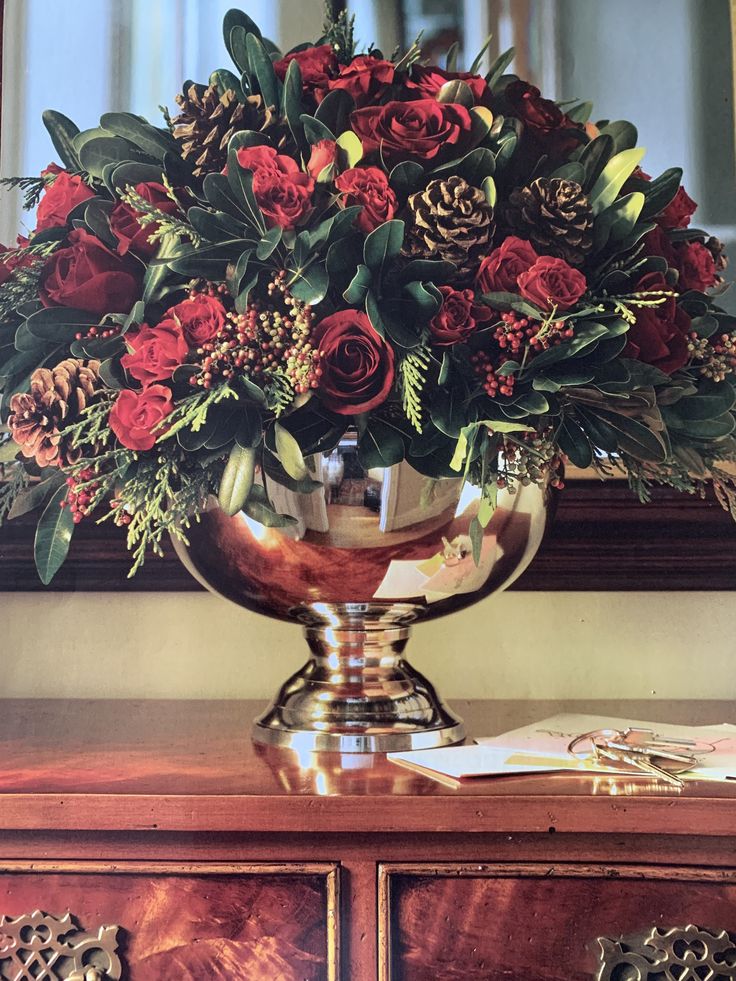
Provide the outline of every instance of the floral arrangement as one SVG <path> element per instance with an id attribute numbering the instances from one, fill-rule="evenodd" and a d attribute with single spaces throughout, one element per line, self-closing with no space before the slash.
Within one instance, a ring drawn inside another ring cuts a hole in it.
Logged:
<path id="1" fill-rule="evenodd" d="M 694 493 L 712 483 L 721 502 L 736 514 L 736 493 L 723 461 L 734 461 L 736 321 L 717 305 L 725 259 L 719 241 L 689 226 L 695 209 L 676 167 L 653 179 L 642 170 L 636 128 L 626 121 L 589 123 L 590 104 L 558 105 L 507 71 L 514 53 L 508 51 L 481 77 L 482 52 L 467 72 L 424 63 L 419 45 L 387 57 L 373 47 L 356 54 L 351 20 L 327 18 L 323 38 L 282 55 L 246 14 L 233 9 L 224 19 L 224 38 L 238 72 L 217 69 L 206 84 L 185 82 L 177 115 L 157 127 L 130 113 L 106 113 L 97 128 L 80 132 L 67 117 L 49 110 L 43 118 L 63 166 L 52 164 L 38 177 L 5 181 L 24 190 L 26 207 L 37 207 L 35 231 L 2 253 L 0 271 L 0 377 L 5 435 L 0 454 L 6 473 L 0 504 L 3 517 L 42 508 L 35 545 L 38 572 L 47 583 L 64 560 L 75 525 L 93 515 L 126 528 L 135 570 L 167 532 L 185 538 L 188 525 L 216 494 L 220 507 L 272 526 L 293 522 L 271 505 L 269 483 L 311 491 L 310 456 L 332 448 L 349 426 L 356 428 L 364 466 L 384 468 L 403 460 L 431 479 L 464 476 L 482 487 L 483 502 L 470 534 L 478 544 L 500 488 L 533 482 L 560 484 L 560 462 L 624 473 L 643 500 L 654 482 Z"/>

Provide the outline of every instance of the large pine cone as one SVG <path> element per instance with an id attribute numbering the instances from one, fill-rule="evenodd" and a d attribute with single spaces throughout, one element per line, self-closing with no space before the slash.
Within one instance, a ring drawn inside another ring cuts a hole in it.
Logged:
<path id="1" fill-rule="evenodd" d="M 494 212 L 481 189 L 471 186 L 460 176 L 452 176 L 446 180 L 438 179 L 431 181 L 424 191 L 416 193 L 409 198 L 408 203 L 412 219 L 409 226 L 404 250 L 410 255 L 431 258 L 439 257 L 458 266 L 459 278 L 465 278 L 474 272 L 483 256 L 488 252 L 495 231 Z"/>
<path id="2" fill-rule="evenodd" d="M 234 133 L 243 130 L 263 131 L 275 122 L 275 115 L 270 107 L 265 107 L 259 95 L 248 96 L 246 103 L 238 102 L 234 91 L 228 90 L 220 95 L 216 85 L 206 87 L 192 83 L 185 95 L 175 97 L 182 112 L 172 120 L 173 135 L 181 144 L 182 156 L 196 164 L 194 172 L 195 176 L 203 176 L 211 172 L 221 172 L 227 161 L 228 142 Z"/>
<path id="3" fill-rule="evenodd" d="M 530 186 L 517 189 L 511 193 L 504 217 L 510 233 L 529 239 L 539 253 L 561 258 L 573 266 L 580 266 L 593 245 L 593 213 L 587 197 L 578 182 L 556 178 L 538 178 Z"/>
<path id="4" fill-rule="evenodd" d="M 13 438 L 19 445 L 24 456 L 35 459 L 39 466 L 62 466 L 74 461 L 80 454 L 63 435 L 62 430 L 76 421 L 98 391 L 100 362 L 96 360 L 84 361 L 68 358 L 52 369 L 38 368 L 31 376 L 30 393 L 14 394 L 10 401 L 11 414 L 8 421 Z"/>

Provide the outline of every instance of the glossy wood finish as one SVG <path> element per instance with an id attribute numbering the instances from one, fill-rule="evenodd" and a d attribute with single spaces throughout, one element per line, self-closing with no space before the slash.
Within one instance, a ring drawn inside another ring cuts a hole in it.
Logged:
<path id="1" fill-rule="evenodd" d="M 525 590 L 736 590 L 736 525 L 714 500 L 689 497 L 661 488 L 654 491 L 652 504 L 640 505 L 622 480 L 606 482 L 572 479 L 560 496 L 556 516 L 546 539 L 528 570 L 511 588 Z M 149 559 L 134 579 L 127 579 L 130 562 L 121 531 L 108 522 L 99 526 L 85 521 L 76 531 L 69 558 L 49 588 L 56 590 L 117 591 L 174 591 L 202 589 L 180 563 L 171 547 L 166 547 L 164 559 Z M 34 515 L 29 515 L 0 527 L 0 591 L 23 591 L 42 589 L 33 564 Z"/>
<path id="2" fill-rule="evenodd" d="M 335 875 L 334 869 L 258 866 L 187 866 L 67 864 L 66 868 L 38 863 L 32 873 L 0 867 L 2 913 L 15 918 L 38 908 L 60 915 L 69 910 L 85 928 L 95 933 L 100 925 L 114 924 L 120 928 L 118 953 L 125 967 L 126 981 L 228 981 L 277 978 L 281 981 L 336 981 L 337 950 L 329 949 L 328 921 L 336 912 L 329 909 L 328 877 Z"/>
<path id="3" fill-rule="evenodd" d="M 598 937 L 616 937 L 660 927 L 665 930 L 693 922 L 716 930 L 736 930 L 736 870 L 653 869 L 645 866 L 615 866 L 535 865 L 455 866 L 384 867 L 381 871 L 382 896 L 380 930 L 382 956 L 380 981 L 496 981 L 592 981 L 601 965 Z"/>

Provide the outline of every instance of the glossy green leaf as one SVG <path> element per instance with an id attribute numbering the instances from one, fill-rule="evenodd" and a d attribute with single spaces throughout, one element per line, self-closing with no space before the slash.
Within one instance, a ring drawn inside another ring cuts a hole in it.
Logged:
<path id="1" fill-rule="evenodd" d="M 121 137 L 129 142 L 145 153 L 162 162 L 165 152 L 179 153 L 179 144 L 168 131 L 156 128 L 141 117 L 131 113 L 119 112 L 111 112 L 103 115 L 100 120 L 101 127 L 116 136 Z"/>
<path id="2" fill-rule="evenodd" d="M 614 147 L 614 152 L 617 153 L 635 148 L 638 140 L 638 133 L 636 127 L 630 122 L 623 120 L 619 120 L 608 123 L 599 130 L 602 135 L 609 136 L 613 139 Z"/>
<path id="3" fill-rule="evenodd" d="M 259 35 L 250 32 L 246 37 L 246 48 L 251 74 L 255 74 L 262 97 L 266 106 L 278 109 L 281 104 L 281 83 L 274 70 L 273 63 Z"/>
<path id="4" fill-rule="evenodd" d="M 585 192 L 589 193 L 597 181 L 605 167 L 615 152 L 614 142 L 610 134 L 597 137 L 587 144 L 580 153 L 579 162 L 583 167 L 585 176 L 581 183 Z"/>
<path id="5" fill-rule="evenodd" d="M 301 73 L 297 60 L 292 60 L 289 64 L 284 81 L 283 98 L 283 113 L 286 117 L 290 129 L 299 149 L 303 153 L 309 148 L 301 121 L 302 110 L 302 80 Z"/>
<path id="6" fill-rule="evenodd" d="M 39 577 L 44 585 L 49 585 L 66 558 L 68 553 L 74 529 L 73 515 L 69 507 L 61 505 L 66 500 L 68 489 L 63 483 L 54 493 L 45 508 L 37 526 L 34 544 L 34 558 Z"/>
<path id="7" fill-rule="evenodd" d="M 246 514 L 251 518 L 266 527 L 288 527 L 297 524 L 296 519 L 289 515 L 280 514 L 273 510 L 263 487 L 256 484 L 252 489 L 250 496 L 244 508 Z"/>
<path id="8" fill-rule="evenodd" d="M 343 167 L 346 169 L 355 167 L 363 157 L 364 153 L 362 143 L 356 134 L 352 130 L 347 130 L 340 135 L 337 140 L 337 145 L 341 153 Z"/>
<path id="9" fill-rule="evenodd" d="M 459 79 L 454 79 L 444 83 L 441 87 L 436 97 L 438 102 L 452 104 L 458 104 L 463 106 L 468 109 L 472 108 L 475 102 L 472 90 L 467 83 Z"/>
<path id="10" fill-rule="evenodd" d="M 60 112 L 53 110 L 45 110 L 42 115 L 43 122 L 51 138 L 53 144 L 64 166 L 73 171 L 80 170 L 80 161 L 73 142 L 80 130 L 70 119 Z"/>
<path id="11" fill-rule="evenodd" d="M 379 281 L 383 275 L 385 263 L 400 254 L 403 243 L 405 226 L 403 220 L 390 220 L 379 226 L 366 237 L 364 245 L 364 262 L 373 272 Z"/>
<path id="12" fill-rule="evenodd" d="M 315 117 L 318 121 L 324 123 L 335 136 L 339 136 L 345 131 L 350 129 L 350 115 L 355 108 L 354 100 L 345 89 L 334 89 L 323 99 L 316 110 Z"/>
<path id="13" fill-rule="evenodd" d="M 256 454 L 255 449 L 242 447 L 236 443 L 232 448 L 222 476 L 218 496 L 218 503 L 220 507 L 227 515 L 232 516 L 242 510 L 248 499 L 252 488 L 255 474 Z"/>
<path id="14" fill-rule="evenodd" d="M 493 90 L 500 79 L 515 57 L 515 48 L 511 47 L 500 55 L 494 62 L 486 76 L 487 85 Z"/>
<path id="15" fill-rule="evenodd" d="M 352 306 L 361 306 L 365 303 L 368 291 L 370 287 L 372 279 L 372 274 L 369 268 L 362 263 L 358 268 L 355 275 L 346 289 L 343 294 L 345 301 Z"/>
<path id="16" fill-rule="evenodd" d="M 322 122 L 311 115 L 307 113 L 302 113 L 300 119 L 304 132 L 309 143 L 313 146 L 323 140 L 335 141 L 335 136 L 330 128 Z"/>
<path id="17" fill-rule="evenodd" d="M 292 434 L 277 422 L 274 426 L 274 435 L 276 448 L 279 460 L 287 474 L 295 480 L 305 480 L 308 475 L 308 470 L 298 442 Z"/>
<path id="18" fill-rule="evenodd" d="M 626 149 L 617 154 L 607 163 L 592 189 L 589 198 L 594 214 L 598 214 L 610 206 L 616 199 L 621 189 L 643 157 L 645 152 L 643 148 Z"/>
<path id="19" fill-rule="evenodd" d="M 681 168 L 671 168 L 654 180 L 650 182 L 644 191 L 645 197 L 645 204 L 641 214 L 642 220 L 649 220 L 659 214 L 668 206 L 675 196 L 681 184 L 683 172 Z"/>
<path id="20" fill-rule="evenodd" d="M 390 185 L 399 197 L 407 197 L 419 189 L 424 177 L 424 170 L 421 165 L 413 161 L 405 161 L 398 164 L 390 171 L 389 178 Z"/>
<path id="21" fill-rule="evenodd" d="M 564 417 L 555 435 L 561 449 L 575 466 L 585 469 L 591 465 L 593 457 L 592 445 L 581 426 L 569 417 Z"/>

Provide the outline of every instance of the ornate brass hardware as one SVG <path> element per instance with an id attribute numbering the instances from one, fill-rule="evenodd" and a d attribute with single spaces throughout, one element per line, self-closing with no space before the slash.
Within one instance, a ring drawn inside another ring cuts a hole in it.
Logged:
<path id="1" fill-rule="evenodd" d="M 736 981 L 736 944 L 726 931 L 715 933 L 689 925 L 683 928 L 675 928 L 665 931 L 656 928 L 648 933 L 615 941 L 608 938 L 597 938 L 601 949 L 601 968 L 596 981 L 614 981 L 625 978 L 629 981 L 712 981 Z"/>
<path id="2" fill-rule="evenodd" d="M 30 914 L 14 918 L 4 916 L 0 917 L 0 981 L 121 981 L 122 963 L 117 955 L 117 926 L 100 926 L 96 933 L 83 932 L 69 912 L 60 919 L 37 910 Z"/>

